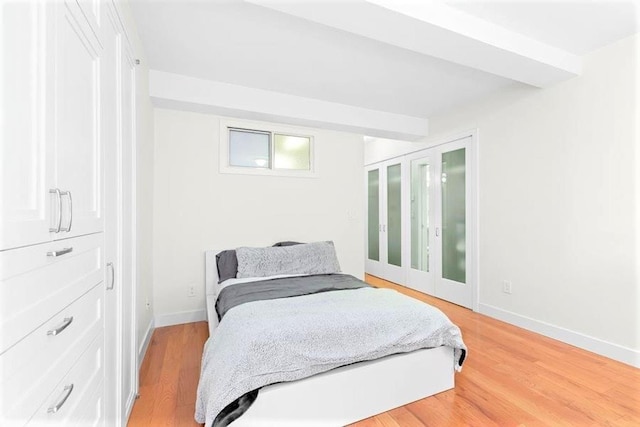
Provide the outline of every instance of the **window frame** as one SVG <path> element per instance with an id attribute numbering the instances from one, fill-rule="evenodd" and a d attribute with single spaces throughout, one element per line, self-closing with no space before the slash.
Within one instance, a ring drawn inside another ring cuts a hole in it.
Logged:
<path id="1" fill-rule="evenodd" d="M 316 178 L 319 176 L 318 171 L 316 147 L 316 133 L 307 128 L 298 127 L 262 122 L 241 120 L 225 119 L 220 119 L 219 134 L 219 173 L 232 174 L 289 177 Z M 229 134 L 229 129 L 242 130 L 250 132 L 266 132 L 270 133 L 269 149 L 269 167 L 234 166 L 230 165 L 229 150 L 230 141 Z M 281 169 L 274 169 L 274 163 L 275 145 L 274 136 L 275 134 L 298 137 L 309 138 L 310 143 L 309 152 L 309 158 L 310 170 Z"/>

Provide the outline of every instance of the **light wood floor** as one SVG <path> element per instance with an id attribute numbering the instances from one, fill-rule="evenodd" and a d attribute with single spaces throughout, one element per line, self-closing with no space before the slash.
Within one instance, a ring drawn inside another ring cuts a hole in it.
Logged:
<path id="1" fill-rule="evenodd" d="M 351 425 L 357 427 L 465 426 L 483 427 L 488 426 L 640 426 L 640 370 L 499 321 L 457 306 L 393 284 L 368 275 L 366 280 L 376 286 L 393 288 L 438 307 L 460 327 L 469 352 L 461 373 L 457 374 L 455 389 L 427 398 Z M 140 397 L 135 403 L 128 426 L 183 426 L 198 425 L 193 419 L 196 391 L 203 345 L 208 335 L 207 323 L 201 322 L 156 329 L 141 369 Z"/>

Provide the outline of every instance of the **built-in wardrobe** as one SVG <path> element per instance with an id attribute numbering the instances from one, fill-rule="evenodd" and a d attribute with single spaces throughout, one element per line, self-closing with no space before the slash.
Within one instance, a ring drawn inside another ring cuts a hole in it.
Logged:
<path id="1" fill-rule="evenodd" d="M 367 196 L 367 222 L 365 272 L 472 309 L 475 294 L 476 224 L 474 145 L 475 136 L 469 135 L 427 148 L 374 163 L 365 166 L 365 184 Z"/>
<path id="2" fill-rule="evenodd" d="M 113 1 L 56 1 L 3 2 L 1 10 L 1 100 L 2 106 L 0 260 L 0 425 L 114 425 L 124 425 L 137 391 L 137 365 L 135 347 L 135 224 L 134 219 L 135 61 L 118 7 Z"/>

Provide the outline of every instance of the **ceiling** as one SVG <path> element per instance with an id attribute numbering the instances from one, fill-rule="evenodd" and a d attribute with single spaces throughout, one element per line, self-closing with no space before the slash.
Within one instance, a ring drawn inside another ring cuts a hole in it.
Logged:
<path id="1" fill-rule="evenodd" d="M 481 65 L 482 58 L 473 58 L 473 49 L 479 42 L 475 39 L 461 40 L 458 33 L 446 47 L 439 37 L 423 37 L 422 45 L 412 44 L 411 36 L 418 38 L 424 22 L 407 16 L 405 11 L 384 9 L 386 14 L 374 19 L 389 19 L 390 25 L 377 25 L 375 34 L 365 27 L 370 17 L 367 11 L 377 12 L 388 5 L 372 5 L 363 0 L 333 1 L 323 21 L 319 3 L 306 1 L 304 10 L 287 10 L 291 3 L 262 1 L 245 2 L 238 0 L 214 1 L 188 1 L 132 0 L 131 5 L 150 69 L 203 79 L 413 117 L 426 118 L 526 80 L 493 71 L 492 64 Z M 523 35 L 521 46 L 533 45 L 532 51 L 545 49 L 561 63 L 564 56 L 582 55 L 638 31 L 637 11 L 632 0 L 612 2 L 591 1 L 547 2 L 445 0 L 441 5 L 447 8 L 447 18 L 469 16 L 478 27 L 491 24 L 487 36 L 495 29 L 509 31 L 514 40 Z M 524 55 L 516 52 L 503 61 L 507 69 Z M 428 34 L 439 34 L 441 22 L 432 22 Z M 547 61 L 531 55 L 532 59 L 545 66 Z M 395 36 L 404 29 L 403 41 Z M 528 62 L 519 66 L 526 70 Z"/>
<path id="2" fill-rule="evenodd" d="M 506 28 L 578 55 L 583 55 L 640 31 L 638 15 L 640 11 L 640 2 L 633 0 L 575 0 L 537 1 L 525 0 L 493 1 L 443 0 L 446 4 L 453 7 Z"/>

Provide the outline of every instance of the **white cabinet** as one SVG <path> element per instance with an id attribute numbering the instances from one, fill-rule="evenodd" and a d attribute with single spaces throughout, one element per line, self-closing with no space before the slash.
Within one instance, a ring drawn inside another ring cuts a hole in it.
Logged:
<path id="1" fill-rule="evenodd" d="M 54 224 L 60 224 L 60 232 L 55 234 L 54 238 L 64 238 L 103 230 L 102 207 L 102 159 L 100 126 L 101 104 L 100 69 L 101 43 L 86 19 L 84 12 L 76 2 L 55 2 L 51 6 L 54 16 L 52 40 L 53 72 L 48 75 L 53 81 L 48 86 L 53 105 L 50 138 L 52 149 L 50 164 L 53 171 L 50 189 L 58 189 L 61 193 L 54 205 Z"/>
<path id="2" fill-rule="evenodd" d="M 41 65 L 46 64 L 47 32 L 47 19 L 44 8 L 36 2 L 3 2 L 0 9 L 2 25 L 0 29 L 1 68 L 2 84 L 0 88 L 0 127 L 1 131 L 0 158 L 0 250 L 44 242 L 51 239 L 50 227 L 51 221 L 51 198 L 48 192 L 53 170 L 48 165 L 48 145 L 46 118 L 48 100 L 45 91 L 46 68 Z"/>
<path id="3" fill-rule="evenodd" d="M 76 2 L 41 2 L 3 2 L 2 53 L 2 149 L 1 153 L 2 179 L 0 187 L 2 221 L 0 228 L 0 250 L 8 249 L 96 232 L 103 231 L 102 204 L 102 161 L 100 127 L 100 66 L 101 44 Z"/>
<path id="4" fill-rule="evenodd" d="M 0 108 L 1 113 L 0 186 L 0 425 L 123 425 L 137 389 L 137 365 L 135 347 L 135 271 L 133 166 L 135 149 L 135 65 L 115 2 L 96 0 L 33 1 L 0 3 Z"/>

